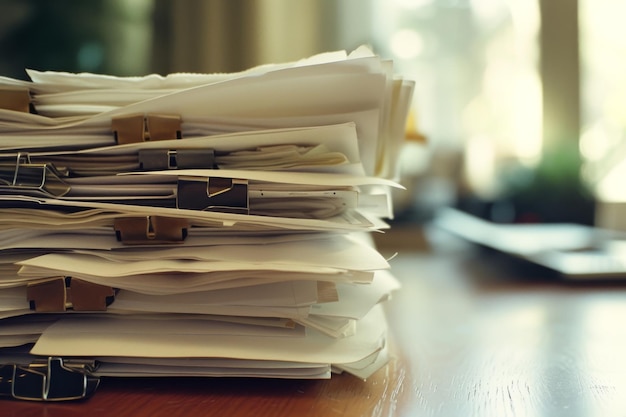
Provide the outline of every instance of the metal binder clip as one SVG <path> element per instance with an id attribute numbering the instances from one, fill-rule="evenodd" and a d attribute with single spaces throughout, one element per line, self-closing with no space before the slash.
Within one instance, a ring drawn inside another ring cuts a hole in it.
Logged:
<path id="1" fill-rule="evenodd" d="M 28 113 L 31 112 L 31 98 L 29 90 L 25 87 L 3 86 L 0 90 L 0 108 L 3 109 Z"/>
<path id="2" fill-rule="evenodd" d="M 182 169 L 213 169 L 215 165 L 215 154 L 213 149 L 186 149 L 176 150 L 154 149 L 141 149 L 138 153 L 138 158 L 141 169 L 146 171 L 155 170 Z"/>
<path id="3" fill-rule="evenodd" d="M 177 206 L 180 209 L 186 209 L 241 214 L 249 214 L 248 179 L 237 179 L 213 177 L 205 178 L 196 178 L 182 177 L 178 179 Z"/>
<path id="4" fill-rule="evenodd" d="M 62 312 L 71 309 L 75 311 L 105 311 L 110 304 L 112 304 L 115 298 L 115 289 L 107 286 L 92 283 L 82 280 L 69 277 L 59 277 L 48 280 L 31 283 L 27 284 L 27 299 L 30 305 L 31 310 L 38 312 Z"/>
<path id="5" fill-rule="evenodd" d="M 31 192 L 41 193 L 47 196 L 57 197 L 61 197 L 67 194 L 70 190 L 70 186 L 60 178 L 64 175 L 54 167 L 54 165 L 46 163 L 42 164 L 36 163 L 31 163 L 28 153 L 18 153 L 15 162 L 9 163 L 0 162 L 0 190 L 4 190 L 12 192 L 22 192 L 26 191 Z"/>
<path id="6" fill-rule="evenodd" d="M 181 128 L 181 120 L 179 116 L 165 115 L 131 115 L 112 119 L 112 129 L 118 145 L 148 141 L 156 141 L 174 139 L 179 139 L 182 137 Z"/>
<path id="7" fill-rule="evenodd" d="M 147 216 L 143 217 L 137 217 L 117 218 L 114 222 L 114 227 L 117 239 L 126 244 L 150 244 L 179 243 L 185 240 L 188 232 L 189 224 L 186 219 L 157 216 Z"/>
<path id="8" fill-rule="evenodd" d="M 93 375 L 97 367 L 96 362 L 76 359 L 66 360 L 56 357 L 50 357 L 42 361 L 38 361 L 28 364 L 12 364 L 0 365 L 0 395 L 7 395 L 19 400 L 40 401 L 63 401 L 84 399 L 94 393 L 99 384 L 99 378 Z"/>

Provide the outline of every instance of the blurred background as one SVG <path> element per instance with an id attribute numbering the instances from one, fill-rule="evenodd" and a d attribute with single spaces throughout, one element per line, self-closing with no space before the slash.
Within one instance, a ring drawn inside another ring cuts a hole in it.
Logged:
<path id="1" fill-rule="evenodd" d="M 296 60 L 321 52 L 370 45 L 377 54 L 395 61 L 396 72 L 417 82 L 406 145 L 398 165 L 400 180 L 410 191 L 396 195 L 396 222 L 419 222 L 429 218 L 438 207 L 450 204 L 498 222 L 546 222 L 569 221 L 626 229 L 623 202 L 626 198 L 622 181 L 626 179 L 626 28 L 621 21 L 626 14 L 626 2 L 615 0 L 214 0 L 0 0 L 0 75 L 26 79 L 25 69 L 107 73 L 123 76 L 178 72 L 233 72 L 261 64 Z"/>

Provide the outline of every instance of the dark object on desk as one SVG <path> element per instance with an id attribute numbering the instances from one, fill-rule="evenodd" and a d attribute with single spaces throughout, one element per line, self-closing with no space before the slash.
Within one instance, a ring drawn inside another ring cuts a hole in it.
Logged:
<path id="1" fill-rule="evenodd" d="M 487 221 L 458 210 L 446 208 L 440 211 L 434 220 L 435 225 L 467 240 L 537 264 L 558 272 L 566 279 L 588 280 L 603 279 L 626 279 L 626 237 L 617 233 L 588 226 L 573 223 L 515 224 L 503 224 Z"/>
<path id="2" fill-rule="evenodd" d="M 462 196 L 456 207 L 479 217 L 498 223 L 572 223 L 588 225 L 594 225 L 596 202 L 592 192 L 581 176 L 581 160 L 577 148 L 555 145 L 550 149 L 546 149 L 542 155 L 541 160 L 536 166 L 531 167 L 518 163 L 507 163 L 498 173 L 498 188 L 503 190 L 491 200 L 487 201 L 470 194 Z"/>

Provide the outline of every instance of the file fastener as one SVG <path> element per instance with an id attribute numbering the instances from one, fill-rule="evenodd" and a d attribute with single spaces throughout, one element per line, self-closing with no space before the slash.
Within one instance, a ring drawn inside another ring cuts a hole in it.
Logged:
<path id="1" fill-rule="evenodd" d="M 175 243 L 180 243 L 184 241 L 188 234 L 189 222 L 183 218 L 177 218 L 158 216 L 147 216 L 143 217 L 126 217 L 114 219 L 114 227 L 117 240 L 129 245 L 136 244 L 152 244 Z"/>
<path id="2" fill-rule="evenodd" d="M 31 309 L 37 312 L 63 312 L 70 309 L 76 311 L 106 311 L 108 305 L 113 303 L 115 296 L 115 291 L 113 288 L 69 277 L 59 277 L 46 280 L 27 284 L 27 298 Z"/>
<path id="3" fill-rule="evenodd" d="M 204 178 L 180 177 L 178 180 L 177 190 L 177 204 L 179 209 L 185 209 L 242 214 L 249 214 L 248 179 L 243 179 L 214 177 Z"/>
<path id="4" fill-rule="evenodd" d="M 24 364 L 13 363 L 0 365 L 0 395 L 9 396 L 19 400 L 42 401 L 57 401 L 76 400 L 89 397 L 95 391 L 99 384 L 99 377 L 92 375 L 97 367 L 96 362 L 76 359 L 68 360 L 56 357 L 49 358 Z"/>
<path id="5" fill-rule="evenodd" d="M 180 117 L 175 115 L 151 115 L 133 115 L 113 118 L 111 126 L 118 145 L 133 143 L 174 139 L 178 139 L 182 138 L 181 123 Z"/>
<path id="6" fill-rule="evenodd" d="M 70 187 L 62 178 L 64 174 L 57 170 L 53 164 L 47 163 L 31 163 L 28 154 L 22 153 L 17 153 L 15 161 L 6 163 L 0 160 L 0 191 L 6 192 L 12 194 L 27 192 L 28 193 L 37 192 L 48 196 L 57 197 L 61 197 L 65 195 L 70 191 Z"/>
<path id="7" fill-rule="evenodd" d="M 30 113 L 31 111 L 31 98 L 29 90 L 27 88 L 4 86 L 0 90 L 0 109 Z"/>
<path id="8" fill-rule="evenodd" d="M 155 170 L 184 169 L 213 169 L 215 166 L 215 152 L 211 149 L 182 149 L 178 150 L 156 149 L 140 149 L 138 152 L 138 158 L 141 169 L 146 171 Z"/>

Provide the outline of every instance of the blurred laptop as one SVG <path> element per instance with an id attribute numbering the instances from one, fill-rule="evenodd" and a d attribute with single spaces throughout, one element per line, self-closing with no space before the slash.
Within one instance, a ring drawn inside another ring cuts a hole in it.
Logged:
<path id="1" fill-rule="evenodd" d="M 503 224 L 491 222 L 456 209 L 446 208 L 438 212 L 433 222 L 435 226 L 475 243 L 524 259 L 556 271 L 569 279 L 587 280 L 594 279 L 626 279 L 626 234 L 573 223 L 513 224 Z"/>

